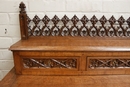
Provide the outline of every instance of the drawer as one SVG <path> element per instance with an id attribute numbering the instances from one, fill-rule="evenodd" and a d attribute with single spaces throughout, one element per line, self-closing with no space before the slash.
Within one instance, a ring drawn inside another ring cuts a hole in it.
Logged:
<path id="1" fill-rule="evenodd" d="M 76 57 L 30 57 L 32 58 L 28 57 L 22 57 L 22 64 L 24 69 L 59 69 L 74 70 L 78 70 L 79 61 L 77 60 L 80 58 Z"/>
<path id="2" fill-rule="evenodd" d="M 60 53 L 58 52 L 15 52 L 14 55 L 14 60 L 16 72 L 16 74 L 33 75 L 79 75 L 80 66 L 81 56 L 80 56 L 81 54 L 61 52 Z"/>
<path id="3" fill-rule="evenodd" d="M 88 63 L 87 66 L 88 69 L 117 69 L 120 68 L 118 69 L 123 68 L 130 68 L 130 57 L 88 57 L 87 60 Z"/>
<path id="4" fill-rule="evenodd" d="M 87 74 L 96 74 L 94 75 L 100 74 L 104 74 L 102 75 L 109 74 L 130 74 L 130 57 L 87 57 L 87 61 L 86 68 Z"/>

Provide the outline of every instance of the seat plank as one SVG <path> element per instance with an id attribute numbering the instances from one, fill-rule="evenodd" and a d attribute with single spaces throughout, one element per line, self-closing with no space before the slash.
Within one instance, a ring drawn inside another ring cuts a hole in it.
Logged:
<path id="1" fill-rule="evenodd" d="M 46 37 L 32 38 L 32 37 L 27 40 L 21 40 L 15 44 L 11 46 L 10 50 L 23 50 L 30 51 L 28 50 L 33 51 L 33 50 L 42 51 L 130 51 L 130 40 L 128 40 L 128 38 L 121 39 L 117 38 L 92 38 L 94 39 L 90 38 L 82 37 L 83 38 L 79 37 L 75 37 L 77 38 L 71 37 Z"/>

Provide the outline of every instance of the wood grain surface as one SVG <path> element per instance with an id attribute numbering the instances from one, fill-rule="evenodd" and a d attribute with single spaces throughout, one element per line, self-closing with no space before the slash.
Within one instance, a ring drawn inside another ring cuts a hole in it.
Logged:
<path id="1" fill-rule="evenodd" d="M 46 51 L 130 51 L 130 40 L 127 38 L 122 38 L 124 39 L 118 38 L 102 38 L 104 37 L 100 38 L 96 37 L 95 38 L 79 37 L 63 37 L 57 36 L 59 37 L 53 37 L 49 36 L 47 37 L 31 37 L 27 40 L 21 40 L 12 46 L 11 46 L 10 50 L 24 50 L 29 51 L 29 50 Z"/>
<path id="2" fill-rule="evenodd" d="M 130 75 L 111 75 L 95 76 L 37 76 L 33 75 L 35 76 L 27 75 L 16 75 L 14 69 L 12 69 L 9 73 L 0 83 L 0 87 L 130 87 Z"/>

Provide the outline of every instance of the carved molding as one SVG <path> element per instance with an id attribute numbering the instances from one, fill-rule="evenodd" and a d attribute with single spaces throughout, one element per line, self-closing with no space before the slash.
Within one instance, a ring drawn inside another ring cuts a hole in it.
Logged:
<path id="1" fill-rule="evenodd" d="M 23 58 L 23 64 L 24 68 L 69 68 L 67 69 L 77 68 L 77 59 L 53 59 L 55 58 L 51 59 L 52 58 L 46 59 L 39 59 L 27 58 Z"/>
<path id="2" fill-rule="evenodd" d="M 130 59 L 90 59 L 89 61 L 89 65 L 88 65 L 90 69 L 99 69 L 112 68 L 130 68 Z"/>

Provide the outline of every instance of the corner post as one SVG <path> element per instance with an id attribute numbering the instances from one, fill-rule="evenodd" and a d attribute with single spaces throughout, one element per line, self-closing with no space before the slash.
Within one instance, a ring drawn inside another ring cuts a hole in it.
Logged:
<path id="1" fill-rule="evenodd" d="M 19 6 L 20 10 L 19 18 L 20 26 L 21 35 L 21 39 L 24 40 L 28 39 L 28 34 L 27 21 L 27 15 L 25 9 L 26 7 L 24 3 L 22 1 Z"/>

